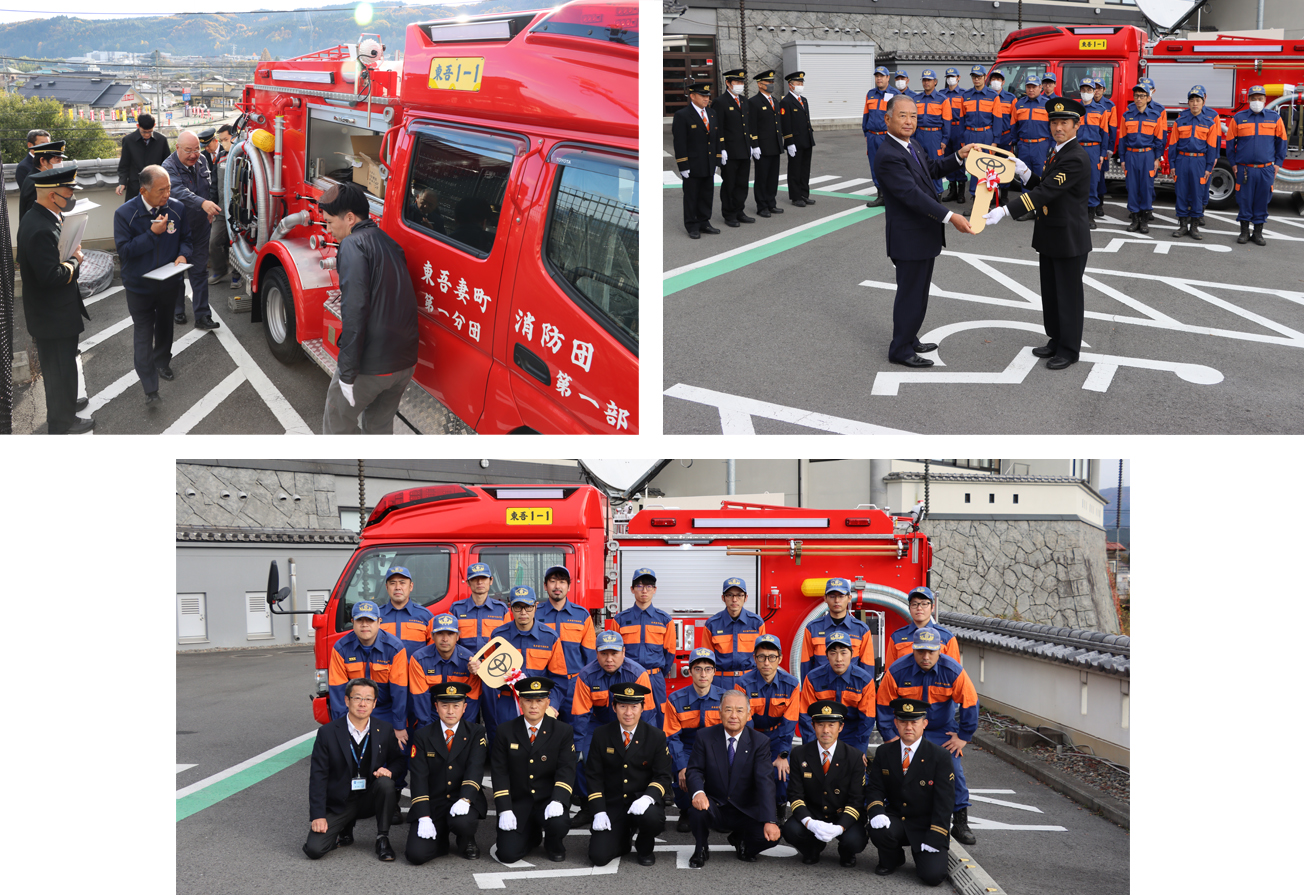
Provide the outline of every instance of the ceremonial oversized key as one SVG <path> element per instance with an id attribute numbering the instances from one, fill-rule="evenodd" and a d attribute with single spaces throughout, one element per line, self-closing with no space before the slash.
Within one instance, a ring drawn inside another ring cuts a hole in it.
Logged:
<path id="1" fill-rule="evenodd" d="M 510 685 L 523 676 L 524 660 L 520 652 L 508 641 L 501 637 L 495 637 L 486 643 L 472 658 L 481 661 L 477 674 L 487 686 L 497 689 L 505 685 Z"/>
<path id="2" fill-rule="evenodd" d="M 979 180 L 972 213 L 969 221 L 971 229 L 974 234 L 980 233 L 985 227 L 984 215 L 988 212 L 992 197 L 1000 184 L 1007 183 L 1014 178 L 1016 170 L 1015 157 L 1012 152 L 994 146 L 974 143 L 965 161 L 965 170 Z"/>

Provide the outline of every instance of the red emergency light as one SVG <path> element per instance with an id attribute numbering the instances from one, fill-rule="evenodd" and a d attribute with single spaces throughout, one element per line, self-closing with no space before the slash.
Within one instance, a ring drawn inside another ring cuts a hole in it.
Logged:
<path id="1" fill-rule="evenodd" d="M 385 495 L 373 510 L 366 524 L 370 526 L 379 522 L 392 512 L 397 510 L 424 504 L 453 499 L 475 499 L 476 495 L 464 486 L 455 484 L 446 484 L 398 491 Z"/>
<path id="2" fill-rule="evenodd" d="M 638 47 L 638 3 L 631 2 L 627 5 L 611 5 L 569 4 L 552 13 L 531 29 L 531 34 L 548 34 L 587 38 L 632 47 Z"/>

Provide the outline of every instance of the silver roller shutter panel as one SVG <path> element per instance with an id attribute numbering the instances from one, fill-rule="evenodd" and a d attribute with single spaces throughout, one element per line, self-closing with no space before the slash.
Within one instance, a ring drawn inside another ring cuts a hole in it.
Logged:
<path id="1" fill-rule="evenodd" d="M 741 577 L 747 582 L 749 598 L 746 605 L 753 613 L 758 611 L 757 577 L 759 557 L 750 556 L 726 556 L 726 547 L 702 546 L 688 547 L 656 546 L 652 547 L 623 547 L 620 553 L 620 610 L 635 605 L 630 589 L 633 570 L 643 567 L 651 568 L 657 574 L 657 591 L 652 605 L 676 616 L 688 615 L 710 617 L 724 608 L 720 597 L 722 581 L 730 577 Z"/>

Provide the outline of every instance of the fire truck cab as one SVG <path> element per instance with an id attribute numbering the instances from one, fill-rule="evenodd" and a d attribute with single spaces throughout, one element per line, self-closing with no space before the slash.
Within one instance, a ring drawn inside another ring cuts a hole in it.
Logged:
<path id="1" fill-rule="evenodd" d="M 633 434 L 638 431 L 638 301 L 637 4 L 579 0 L 551 10 L 442 20 L 409 25 L 401 62 L 386 61 L 379 35 L 362 35 L 358 42 L 284 61 L 260 63 L 240 102 L 244 127 L 226 162 L 233 263 L 249 277 L 254 322 L 262 322 L 273 354 L 288 364 L 306 355 L 333 373 L 342 313 L 334 250 L 316 200 L 332 185 L 350 180 L 368 192 L 372 218 L 402 246 L 419 302 L 419 355 L 414 381 L 430 400 L 425 410 L 407 398 L 400 412 L 419 416 L 421 430 Z"/>

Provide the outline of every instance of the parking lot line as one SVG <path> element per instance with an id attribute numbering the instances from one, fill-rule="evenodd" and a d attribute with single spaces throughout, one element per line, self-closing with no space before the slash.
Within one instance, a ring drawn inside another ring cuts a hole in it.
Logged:
<path id="1" fill-rule="evenodd" d="M 664 392 L 665 396 L 716 407 L 720 415 L 723 434 L 755 434 L 751 418 L 755 416 L 840 434 L 913 434 L 905 431 L 771 403 L 679 383 Z"/>
<path id="2" fill-rule="evenodd" d="M 211 390 L 172 424 L 161 434 L 186 434 L 200 422 L 241 384 L 246 381 L 244 371 L 237 369 Z"/>
<path id="3" fill-rule="evenodd" d="M 90 397 L 88 407 L 82 414 L 91 415 L 123 393 L 134 384 L 140 381 L 133 368 L 95 395 Z M 183 351 L 205 335 L 206 331 L 194 329 L 172 344 L 172 354 L 173 360 Z"/>
<path id="4" fill-rule="evenodd" d="M 223 324 L 221 328 L 214 331 L 219 341 L 275 416 L 288 434 L 314 434 L 314 432 L 298 414 L 290 403 L 279 391 L 227 326 L 214 311 L 213 318 Z"/>
<path id="5" fill-rule="evenodd" d="M 222 771 L 176 791 L 178 822 L 255 784 L 310 755 L 317 730 L 313 730 Z"/>
<path id="6" fill-rule="evenodd" d="M 132 326 L 132 318 L 128 316 L 82 341 L 78 346 L 79 350 L 86 351 L 131 326 Z"/>

